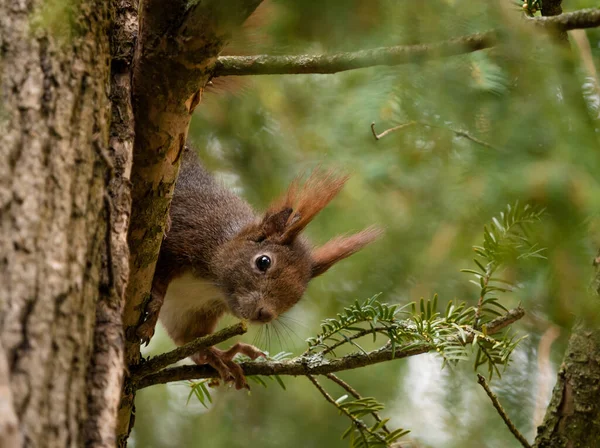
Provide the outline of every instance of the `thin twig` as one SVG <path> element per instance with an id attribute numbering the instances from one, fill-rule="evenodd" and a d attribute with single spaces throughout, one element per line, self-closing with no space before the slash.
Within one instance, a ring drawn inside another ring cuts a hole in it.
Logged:
<path id="1" fill-rule="evenodd" d="M 416 344 L 411 342 L 404 345 L 397 345 L 394 351 L 390 344 L 365 354 L 361 353 L 352 353 L 340 358 L 328 359 L 319 355 L 303 356 L 280 362 L 270 361 L 256 361 L 239 363 L 246 376 L 259 375 L 265 376 L 280 375 L 314 375 L 331 373 L 358 368 L 387 361 L 415 356 L 435 350 L 435 346 L 428 343 Z M 218 377 L 216 370 L 209 366 L 203 365 L 183 366 L 168 368 L 156 373 L 138 379 L 133 385 L 137 390 L 154 385 L 183 380 Z M 525 313 L 522 307 L 518 307 L 501 316 L 494 319 L 486 324 L 486 334 L 491 335 L 497 333 L 509 325 L 522 318 Z M 466 343 L 472 342 L 474 335 L 469 333 Z M 460 338 L 458 330 L 456 337 Z"/>
<path id="2" fill-rule="evenodd" d="M 475 143 L 488 148 L 496 150 L 500 150 L 501 149 L 497 147 L 476 137 L 472 136 L 472 135 L 465 131 L 457 130 L 437 126 L 433 126 L 431 127 L 436 127 L 444 129 L 446 129 L 453 132 L 459 137 L 461 137 L 469 140 Z"/>
<path id="3" fill-rule="evenodd" d="M 324 375 L 329 379 L 337 384 L 341 387 L 356 399 L 360 400 L 362 397 L 354 388 L 337 376 L 331 373 Z M 382 419 L 376 411 L 371 412 L 371 414 L 378 423 L 382 423 Z M 383 431 L 389 434 L 390 432 L 386 425 L 382 426 Z"/>
<path id="4" fill-rule="evenodd" d="M 500 148 L 494 146 L 489 143 L 471 135 L 468 132 L 460 130 L 456 130 L 449 127 L 437 125 L 421 121 L 411 121 L 391 128 L 384 131 L 381 134 L 377 134 L 375 130 L 375 123 L 371 123 L 371 130 L 376 140 L 378 140 L 388 134 L 413 125 L 417 125 L 445 130 L 452 132 L 458 137 L 461 137 L 469 140 L 484 147 L 496 150 L 500 150 Z"/>
<path id="5" fill-rule="evenodd" d="M 505 423 L 508 428 L 515 437 L 521 444 L 525 448 L 531 448 L 531 446 L 524 437 L 518 430 L 510 419 L 501 405 L 497 397 L 491 390 L 485 379 L 481 374 L 477 374 L 478 379 L 478 383 L 481 385 L 492 402 L 493 405 Z"/>
<path id="6" fill-rule="evenodd" d="M 415 121 L 411 121 L 388 129 L 379 134 L 375 131 L 375 124 L 373 121 L 371 124 L 371 130 L 373 135 L 376 140 L 378 140 L 387 135 L 398 130 L 417 124 L 417 122 Z"/>
<path id="7" fill-rule="evenodd" d="M 213 346 L 235 336 L 246 333 L 247 329 L 245 322 L 240 322 L 237 324 L 223 329 L 215 333 L 202 337 L 198 338 L 191 342 L 169 352 L 161 355 L 156 356 L 132 369 L 131 376 L 134 382 L 144 377 L 157 372 L 166 367 L 190 356 L 198 352 L 200 349 Z"/>
<path id="8" fill-rule="evenodd" d="M 307 375 L 307 377 L 313 384 L 321 393 L 327 401 L 334 405 L 339 411 L 347 416 L 359 430 L 364 431 L 375 437 L 380 441 L 386 446 L 388 446 L 387 442 L 379 433 L 373 432 L 359 419 L 358 419 L 350 413 L 344 408 L 340 406 L 332 396 L 321 386 L 313 375 Z"/>

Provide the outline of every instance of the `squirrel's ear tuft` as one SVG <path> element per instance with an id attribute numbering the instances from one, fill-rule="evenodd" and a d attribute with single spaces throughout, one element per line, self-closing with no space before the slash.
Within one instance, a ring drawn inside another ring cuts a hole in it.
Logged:
<path id="1" fill-rule="evenodd" d="M 343 236 L 337 237 L 324 244 L 324 245 L 313 250 L 312 255 L 312 276 L 313 278 L 322 274 L 339 261 L 357 252 L 367 245 L 380 237 L 383 233 L 382 229 L 375 227 L 370 227 L 360 232 L 349 236 Z"/>
<path id="2" fill-rule="evenodd" d="M 266 238 L 273 238 L 282 244 L 290 244 L 308 224 L 339 192 L 347 180 L 348 176 L 341 176 L 333 171 L 324 171 L 317 168 L 306 181 L 301 185 L 298 177 L 292 182 L 286 194 L 270 206 L 263 219 L 262 223 Z"/>

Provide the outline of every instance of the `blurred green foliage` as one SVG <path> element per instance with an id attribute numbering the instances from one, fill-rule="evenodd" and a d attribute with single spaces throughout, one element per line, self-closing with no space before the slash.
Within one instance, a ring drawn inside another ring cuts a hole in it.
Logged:
<path id="1" fill-rule="evenodd" d="M 591 72 L 581 61 L 589 55 L 573 44 L 570 52 L 523 24 L 520 6 L 509 2 L 470 2 L 463 0 L 408 2 L 385 0 L 274 0 L 269 4 L 259 30 L 248 30 L 237 40 L 248 43 L 238 52 L 279 54 L 336 52 L 383 46 L 433 42 L 493 28 L 502 29 L 503 46 L 462 56 L 391 67 L 376 67 L 330 75 L 265 76 L 234 80 L 222 93 L 207 93 L 192 123 L 190 137 L 207 166 L 257 208 L 264 209 L 296 175 L 322 164 L 352 173 L 346 188 L 306 231 L 317 245 L 337 234 L 354 231 L 374 223 L 387 229 L 384 238 L 312 282 L 306 297 L 269 334 L 255 330 L 244 338 L 273 353 L 283 350 L 298 354 L 306 349 L 305 339 L 318 333 L 320 320 L 334 315 L 349 304 L 381 292 L 380 301 L 402 304 L 438 293 L 443 307 L 448 300 L 465 300 L 475 305 L 480 292 L 459 269 L 473 267 L 473 246 L 480 244 L 483 225 L 516 200 L 547 209 L 532 238 L 548 258 L 506 267 L 501 273 L 521 286 L 499 300 L 508 308 L 522 302 L 528 314 L 515 328 L 529 337 L 515 351 L 512 365 L 492 385 L 515 423 L 530 440 L 534 434 L 533 414 L 536 400 L 546 401 L 553 379 L 538 369 L 538 346 L 543 333 L 554 323 L 565 330 L 552 348 L 552 364 L 560 362 L 568 331 L 576 317 L 598 321 L 598 305 L 590 289 L 594 270 L 591 262 L 600 246 L 600 97 Z M 288 390 L 254 384 L 250 394 L 222 388 L 212 392 L 213 401 L 208 410 L 193 398 L 186 407 L 190 388 L 186 383 L 152 387 L 139 393 L 136 403 L 136 422 L 132 447 L 346 447 L 340 436 L 348 425 L 304 378 L 283 378 Z M 411 429 L 411 437 L 431 447 L 504 447 L 517 445 L 477 384 L 471 365 L 441 370 L 441 359 L 425 355 L 339 374 L 363 394 L 385 403 L 391 426 Z M 375 141 L 369 126 L 374 121 L 378 131 L 409 121 L 421 121 L 433 126 L 409 126 Z M 586 31 L 596 71 L 600 56 L 600 30 Z M 160 330 L 146 354 L 167 351 L 172 344 Z M 571 10 L 598 5 L 590 0 L 576 0 L 565 5 Z M 455 133 L 462 130 L 494 147 L 485 147 Z M 328 388 L 335 398 L 344 394 L 337 386 Z"/>

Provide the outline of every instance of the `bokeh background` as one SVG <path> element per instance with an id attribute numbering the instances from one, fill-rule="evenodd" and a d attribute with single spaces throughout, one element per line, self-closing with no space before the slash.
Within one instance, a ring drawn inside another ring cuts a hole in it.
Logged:
<path id="1" fill-rule="evenodd" d="M 388 0 L 272 0 L 226 51 L 232 54 L 318 54 L 384 46 L 433 42 L 493 28 L 505 30 L 502 46 L 466 55 L 391 67 L 376 67 L 330 75 L 257 76 L 220 82 L 206 95 L 192 122 L 189 139 L 213 173 L 260 210 L 281 193 L 296 175 L 320 165 L 345 170 L 353 175 L 342 193 L 306 230 L 315 244 L 374 223 L 387 229 L 384 238 L 312 282 L 305 298 L 268 334 L 253 329 L 241 339 L 274 353 L 282 351 L 298 354 L 306 350 L 305 338 L 318 334 L 320 321 L 354 302 L 381 292 L 381 301 L 404 304 L 438 293 L 443 308 L 449 299 L 476 303 L 478 290 L 459 269 L 472 267 L 473 245 L 481 243 L 483 226 L 514 200 L 542 205 L 547 211 L 533 238 L 545 249 L 546 260 L 526 259 L 505 271 L 521 288 L 500 298 L 507 308 L 522 302 L 528 314 L 514 329 L 527 335 L 501 378 L 491 383 L 514 422 L 531 441 L 544 409 L 573 323 L 578 318 L 597 319 L 598 307 L 590 289 L 594 270 L 591 262 L 600 246 L 600 173 L 598 69 L 600 60 L 600 30 L 590 30 L 570 36 L 570 50 L 559 47 L 524 23 L 520 5 L 509 1 L 430 0 L 423 2 Z M 348 424 L 305 378 L 285 377 L 286 391 L 271 380 L 267 389 L 254 383 L 251 394 L 221 387 L 212 391 L 213 402 L 207 410 L 194 398 L 186 405 L 190 388 L 186 382 L 143 389 L 136 398 L 136 421 L 131 447 L 343 447 L 348 443 L 339 439 Z M 477 383 L 471 361 L 441 370 L 441 360 L 430 354 L 339 374 L 365 396 L 373 396 L 387 405 L 383 415 L 392 419 L 390 426 L 411 429 L 409 437 L 427 447 L 518 447 Z M 377 131 L 411 121 L 427 122 L 432 126 L 412 125 L 376 141 L 369 127 L 375 121 Z M 168 351 L 173 345 L 160 327 L 144 356 Z M 570 10 L 598 5 L 593 0 L 573 0 L 564 5 Z M 466 131 L 481 142 L 459 136 L 455 131 Z M 337 398 L 343 393 L 336 385 L 327 388 Z M 222 325 L 235 323 L 230 317 Z"/>

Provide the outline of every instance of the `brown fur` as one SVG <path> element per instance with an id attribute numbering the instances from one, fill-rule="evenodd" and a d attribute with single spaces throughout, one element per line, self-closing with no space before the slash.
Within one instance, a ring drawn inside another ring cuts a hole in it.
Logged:
<path id="1" fill-rule="evenodd" d="M 262 217 L 257 216 L 247 203 L 217 183 L 200 165 L 195 154 L 187 148 L 183 155 L 182 165 L 170 211 L 171 225 L 162 245 L 153 283 L 151 300 L 147 307 L 146 321 L 137 331 L 144 340 L 151 338 L 158 315 L 173 341 L 180 345 L 212 332 L 223 313 L 228 312 L 240 318 L 259 323 L 267 322 L 276 318 L 300 300 L 311 278 L 323 273 L 334 264 L 356 252 L 379 236 L 380 230 L 370 228 L 351 236 L 335 238 L 319 248 L 312 250 L 300 233 L 306 226 L 340 191 L 348 177 L 316 169 L 302 186 L 298 179 L 293 182 L 284 197 L 274 202 Z M 265 272 L 258 271 L 254 260 L 261 255 L 268 255 L 272 260 L 270 268 Z M 214 359 L 216 351 L 209 356 L 197 356 L 193 359 Z M 243 383 L 236 376 L 236 386 Z"/>
<path id="2" fill-rule="evenodd" d="M 379 238 L 382 234 L 382 230 L 375 227 L 370 227 L 356 234 L 346 237 L 337 237 L 331 240 L 322 246 L 314 250 L 312 254 L 313 261 L 311 274 L 313 278 L 323 273 L 336 263 L 341 260 L 355 253 L 370 243 Z"/>
<path id="3" fill-rule="evenodd" d="M 283 243 L 293 240 L 320 211 L 336 196 L 343 187 L 349 176 L 340 176 L 332 171 L 323 172 L 319 168 L 312 173 L 302 188 L 299 188 L 299 179 L 296 179 L 291 185 L 285 198 L 284 207 L 294 209 L 288 218 L 285 226 L 285 230 L 281 236 L 280 241 Z"/>

